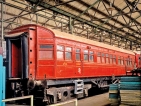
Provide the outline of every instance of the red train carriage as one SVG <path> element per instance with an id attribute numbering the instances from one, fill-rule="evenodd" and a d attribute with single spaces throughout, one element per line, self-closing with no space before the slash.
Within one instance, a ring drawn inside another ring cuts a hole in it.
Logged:
<path id="1" fill-rule="evenodd" d="M 55 30 L 49 29 L 36 25 L 31 24 L 29 25 L 25 25 L 17 28 L 13 30 L 5 37 L 7 44 L 7 73 L 8 85 L 11 90 L 15 96 L 19 95 L 23 95 L 34 94 L 35 98 L 41 98 L 44 102 L 51 103 L 55 103 L 59 101 L 64 101 L 73 97 L 78 96 L 82 97 L 88 95 L 88 91 L 93 87 L 93 85 L 100 87 L 104 87 L 108 85 L 109 81 L 111 80 L 111 76 L 122 76 L 126 75 L 126 71 L 133 70 L 135 61 L 135 53 L 122 49 L 101 43 L 69 34 Z M 22 87 L 18 85 L 22 85 Z"/>

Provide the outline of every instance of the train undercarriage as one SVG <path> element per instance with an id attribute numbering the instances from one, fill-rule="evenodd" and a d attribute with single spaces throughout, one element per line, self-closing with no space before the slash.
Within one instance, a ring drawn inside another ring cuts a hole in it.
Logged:
<path id="1" fill-rule="evenodd" d="M 56 103 L 61 102 L 75 98 L 83 98 L 93 94 L 97 92 L 101 89 L 106 89 L 110 86 L 107 86 L 112 83 L 112 77 L 99 77 L 97 78 L 93 78 L 75 79 L 57 80 L 45 80 L 47 79 L 42 80 L 34 81 L 36 80 L 28 79 L 23 80 L 16 78 L 12 78 L 7 81 L 7 98 L 14 97 L 24 96 L 29 95 L 34 95 L 34 100 L 37 100 L 45 104 L 52 104 Z"/>

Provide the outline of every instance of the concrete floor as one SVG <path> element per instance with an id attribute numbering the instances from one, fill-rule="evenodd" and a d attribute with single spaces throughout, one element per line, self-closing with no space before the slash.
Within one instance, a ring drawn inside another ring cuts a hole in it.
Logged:
<path id="1" fill-rule="evenodd" d="M 110 106 L 110 103 L 108 99 L 109 94 L 108 93 L 105 93 L 101 94 L 90 97 L 78 100 L 78 106 Z M 74 103 L 70 103 L 65 105 L 59 105 L 62 106 L 75 106 Z M 24 105 L 13 105 L 9 104 L 11 105 L 5 105 L 8 106 L 26 106 Z"/>
<path id="2" fill-rule="evenodd" d="M 110 106 L 110 103 L 108 99 L 109 98 L 109 94 L 107 93 L 103 93 L 105 94 L 101 94 L 86 98 L 78 100 L 78 106 Z M 69 103 L 71 104 L 61 105 L 62 106 L 74 106 L 74 103 Z"/>

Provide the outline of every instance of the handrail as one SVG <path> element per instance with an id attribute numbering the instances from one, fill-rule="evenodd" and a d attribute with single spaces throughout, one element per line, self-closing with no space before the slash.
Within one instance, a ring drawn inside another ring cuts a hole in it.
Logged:
<path id="1" fill-rule="evenodd" d="M 11 101 L 24 99 L 30 98 L 30 106 L 33 106 L 33 95 L 29 95 L 29 96 L 15 97 L 16 98 L 3 99 L 2 102 L 6 102 Z"/>
<path id="2" fill-rule="evenodd" d="M 73 102 L 75 102 L 75 106 L 77 106 L 77 99 L 74 99 L 67 101 L 55 104 L 49 105 L 47 106 L 58 106 L 66 104 Z"/>

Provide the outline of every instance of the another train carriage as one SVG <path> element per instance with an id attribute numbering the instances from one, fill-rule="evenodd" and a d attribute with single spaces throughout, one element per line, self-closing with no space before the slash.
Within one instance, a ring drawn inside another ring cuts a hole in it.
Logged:
<path id="1" fill-rule="evenodd" d="M 103 87 L 107 87 L 110 80 L 111 82 L 111 77 L 114 76 L 118 77 L 126 75 L 126 72 L 134 69 L 135 57 L 135 53 L 122 49 L 112 46 L 101 43 L 87 39 L 62 32 L 56 30 L 50 29 L 45 28 L 34 24 L 26 25 L 17 28 L 13 30 L 5 37 L 7 44 L 7 75 L 8 85 L 11 90 L 15 96 L 19 95 L 23 95 L 34 94 L 35 98 L 41 98 L 44 102 L 51 103 L 55 103 L 59 101 L 64 101 L 73 97 L 78 96 L 82 97 L 88 95 L 88 91 L 93 87 L 96 86 L 100 88 Z M 22 87 L 18 85 L 22 85 Z"/>

